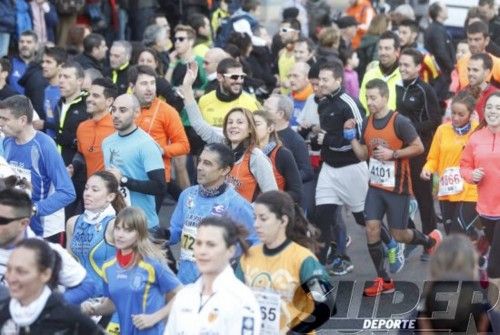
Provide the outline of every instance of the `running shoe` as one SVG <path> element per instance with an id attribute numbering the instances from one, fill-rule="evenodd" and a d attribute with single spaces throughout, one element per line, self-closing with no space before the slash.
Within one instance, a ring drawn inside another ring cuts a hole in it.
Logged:
<path id="1" fill-rule="evenodd" d="M 419 207 L 418 208 L 418 203 L 416 199 L 413 197 L 410 198 L 409 207 L 409 216 L 412 221 L 414 221 L 415 217 Z"/>
<path id="2" fill-rule="evenodd" d="M 392 279 L 388 282 L 385 282 L 382 277 L 377 277 L 373 282 L 372 286 L 365 288 L 363 292 L 365 296 L 372 297 L 379 296 L 377 295 L 384 294 L 392 293 L 395 291 L 395 287 L 394 283 Z"/>
<path id="3" fill-rule="evenodd" d="M 388 256 L 389 268 L 391 273 L 397 273 L 401 271 L 404 266 L 405 262 L 404 252 L 405 246 L 403 243 L 396 243 L 396 246 L 388 249 Z"/>
<path id="4" fill-rule="evenodd" d="M 425 252 L 429 254 L 429 255 L 433 255 L 435 251 L 439 246 L 441 244 L 442 240 L 443 239 L 442 234 L 438 229 L 435 229 L 430 233 L 427 235 L 431 238 L 435 241 L 435 242 L 433 246 L 425 249 Z"/>
<path id="5" fill-rule="evenodd" d="M 342 256 L 335 259 L 335 260 L 331 265 L 327 266 L 328 271 L 334 275 L 339 276 L 344 275 L 352 271 L 353 269 L 353 265 L 350 259 L 346 256 L 342 257 Z"/>

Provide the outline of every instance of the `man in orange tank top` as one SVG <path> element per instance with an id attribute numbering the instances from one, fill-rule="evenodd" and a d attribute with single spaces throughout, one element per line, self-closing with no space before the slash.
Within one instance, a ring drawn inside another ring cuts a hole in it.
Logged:
<path id="1" fill-rule="evenodd" d="M 375 296 L 394 291 L 394 284 L 384 267 L 384 251 L 380 235 L 383 216 L 387 213 L 388 223 L 391 234 L 396 241 L 411 244 L 423 245 L 431 255 L 442 240 L 441 233 L 436 229 L 427 236 L 416 230 L 407 228 L 409 213 L 409 203 L 412 192 L 409 158 L 421 154 L 424 150 L 423 144 L 410 120 L 395 112 L 388 109 L 387 105 L 389 94 L 388 85 L 382 79 L 373 79 L 367 83 L 366 90 L 367 105 L 371 116 L 363 127 L 362 135 L 360 141 L 354 136 L 349 136 L 347 130 L 344 136 L 351 141 L 353 151 L 360 160 L 369 160 L 369 187 L 365 202 L 365 210 L 368 250 L 377 271 L 377 276 L 372 286 L 367 287 L 364 291 L 365 296 Z M 351 119 L 344 124 L 344 129 L 348 130 L 356 126 L 355 120 Z M 402 258 L 404 263 L 404 255 L 397 255 Z"/>

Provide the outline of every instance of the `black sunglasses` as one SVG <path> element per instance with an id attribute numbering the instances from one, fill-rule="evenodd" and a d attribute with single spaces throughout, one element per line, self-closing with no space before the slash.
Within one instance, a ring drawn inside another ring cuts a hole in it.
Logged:
<path id="1" fill-rule="evenodd" d="M 6 225 L 11 223 L 11 222 L 25 218 L 27 217 L 25 216 L 13 218 L 11 218 L 1 217 L 0 215 L 0 225 Z"/>

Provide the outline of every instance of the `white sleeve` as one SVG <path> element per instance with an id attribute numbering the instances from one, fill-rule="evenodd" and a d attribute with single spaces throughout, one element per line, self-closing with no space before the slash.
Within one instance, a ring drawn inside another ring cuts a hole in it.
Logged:
<path id="1" fill-rule="evenodd" d="M 174 300 L 171 312 L 169 314 L 166 327 L 165 328 L 164 335 L 173 335 L 177 334 L 177 325 L 178 311 L 181 306 L 181 301 L 177 299 L 180 293 L 182 293 L 182 289 L 180 292 L 178 292 L 174 298 Z"/>
<path id="2" fill-rule="evenodd" d="M 253 148 L 250 159 L 250 170 L 252 174 L 257 182 L 262 193 L 273 190 L 279 190 L 274 176 L 272 164 L 269 158 L 258 148 Z"/>
<path id="3" fill-rule="evenodd" d="M 86 271 L 81 264 L 76 261 L 63 247 L 58 244 L 53 243 L 49 243 L 52 249 L 54 249 L 60 255 L 62 262 L 61 266 L 61 270 L 59 274 L 59 283 L 65 287 L 68 288 L 74 287 L 78 285 L 83 281 L 86 276 Z"/>

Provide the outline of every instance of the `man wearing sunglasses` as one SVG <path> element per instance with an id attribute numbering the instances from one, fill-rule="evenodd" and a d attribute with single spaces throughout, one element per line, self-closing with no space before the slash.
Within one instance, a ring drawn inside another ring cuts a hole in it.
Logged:
<path id="1" fill-rule="evenodd" d="M 26 96 L 16 95 L 0 102 L 0 127 L 7 137 L 4 141 L 4 157 L 14 169 L 18 178 L 25 178 L 32 186 L 32 196 L 34 204 L 34 212 L 31 218 L 30 226 L 36 234 L 54 242 L 63 242 L 60 238 L 65 231 L 64 208 L 74 201 L 76 197 L 74 186 L 68 174 L 64 163 L 53 140 L 47 135 L 34 129 L 32 124 L 33 114 L 33 106 Z"/>
<path id="2" fill-rule="evenodd" d="M 215 127 L 222 127 L 224 118 L 228 111 L 235 107 L 245 108 L 254 111 L 262 108 L 260 104 L 255 97 L 243 91 L 243 85 L 246 75 L 243 71 L 243 67 L 238 61 L 231 58 L 221 60 L 217 67 L 217 77 L 218 85 L 216 89 L 202 96 L 199 101 L 199 107 L 203 117 L 209 124 Z"/>

